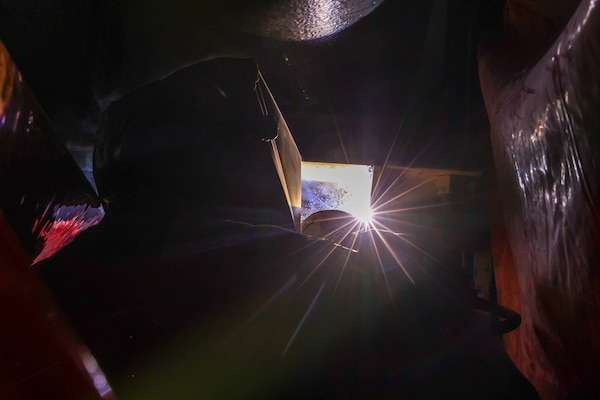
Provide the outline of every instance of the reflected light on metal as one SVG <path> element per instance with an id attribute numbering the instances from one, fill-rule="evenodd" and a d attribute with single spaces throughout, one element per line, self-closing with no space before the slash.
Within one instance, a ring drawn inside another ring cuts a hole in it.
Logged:
<path id="1" fill-rule="evenodd" d="M 272 2 L 268 8 L 259 8 L 245 16 L 244 26 L 246 30 L 258 33 L 261 35 L 277 39 L 302 41 L 318 39 L 332 35 L 347 28 L 369 14 L 383 2 L 383 0 L 281 0 Z"/>

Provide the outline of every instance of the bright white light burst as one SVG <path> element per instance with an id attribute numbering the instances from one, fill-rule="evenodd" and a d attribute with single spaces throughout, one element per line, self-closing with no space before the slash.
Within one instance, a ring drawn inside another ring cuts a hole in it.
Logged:
<path id="1" fill-rule="evenodd" d="M 343 164 L 309 162 L 302 162 L 302 220 L 317 211 L 328 210 L 338 210 L 347 212 L 353 215 L 362 223 L 369 223 L 372 217 L 371 202 L 371 196 L 373 177 L 373 167 L 369 165 Z"/>

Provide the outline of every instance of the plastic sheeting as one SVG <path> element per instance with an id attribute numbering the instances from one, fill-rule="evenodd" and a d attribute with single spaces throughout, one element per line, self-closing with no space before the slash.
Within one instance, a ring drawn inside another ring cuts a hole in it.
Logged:
<path id="1" fill-rule="evenodd" d="M 0 208 L 17 233 L 34 263 L 50 256 L 68 244 L 81 232 L 99 222 L 104 214 L 99 199 L 63 144 L 53 134 L 49 123 L 3 45 L 0 42 Z"/>
<path id="2" fill-rule="evenodd" d="M 581 395 L 598 395 L 600 388 L 600 271 L 596 266 L 600 257 L 600 183 L 599 179 L 600 147 L 600 14 L 596 1 L 582 1 L 562 31 L 555 34 L 554 30 L 564 16 L 561 12 L 573 7 L 575 3 L 550 4 L 527 8 L 525 2 L 509 2 L 507 16 L 507 40 L 500 45 L 488 46 L 480 53 L 480 73 L 482 88 L 490 121 L 496 166 L 498 171 L 508 233 L 523 302 L 524 324 L 522 347 L 512 350 L 513 355 L 520 354 L 519 366 L 544 397 L 558 398 Z M 542 53 L 534 63 L 530 61 Z M 503 288 L 499 286 L 500 300 Z"/>

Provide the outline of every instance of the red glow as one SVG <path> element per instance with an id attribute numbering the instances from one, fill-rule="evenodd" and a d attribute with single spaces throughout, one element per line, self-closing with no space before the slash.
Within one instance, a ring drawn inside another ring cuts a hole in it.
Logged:
<path id="1" fill-rule="evenodd" d="M 96 208 L 91 208 L 85 204 L 81 206 L 55 206 L 52 213 L 51 219 L 46 219 L 49 217 L 46 211 L 41 217 L 35 221 L 32 231 L 34 233 L 38 232 L 38 237 L 42 242 L 42 249 L 33 261 L 34 264 L 51 256 L 72 242 L 80 233 L 97 224 L 102 220 L 104 213 L 102 209 Z M 66 213 L 66 218 L 60 215 Z"/>

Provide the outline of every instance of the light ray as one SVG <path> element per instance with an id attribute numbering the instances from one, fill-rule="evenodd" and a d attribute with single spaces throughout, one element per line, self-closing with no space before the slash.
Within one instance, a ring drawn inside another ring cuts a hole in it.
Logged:
<path id="1" fill-rule="evenodd" d="M 385 162 L 379 175 L 373 190 L 373 194 L 377 195 L 377 199 L 371 203 L 375 204 L 386 195 L 405 174 L 425 151 L 426 148 L 423 148 L 408 164 L 407 166 L 403 168 L 402 172 L 395 177 L 391 184 L 386 185 L 387 187 L 382 194 L 378 194 L 379 185 L 385 173 L 386 168 L 388 168 L 388 164 L 389 152 Z M 395 138 L 390 148 L 390 152 L 391 152 L 395 143 L 396 138 Z"/>
<path id="2" fill-rule="evenodd" d="M 368 234 L 376 254 L 379 267 L 382 275 L 389 295 L 392 303 L 394 307 L 396 306 L 390 284 L 385 270 L 381 258 L 378 247 L 370 230 Z M 412 281 L 409 275 L 409 279 Z"/>
<path id="3" fill-rule="evenodd" d="M 395 214 L 404 212 L 411 211 L 426 209 L 442 208 L 445 205 L 437 203 L 436 204 L 432 204 L 417 206 L 402 208 L 383 210 L 377 211 L 376 214 L 377 217 L 380 218 L 389 214 Z"/>
<path id="4" fill-rule="evenodd" d="M 344 157 L 345 162 L 349 164 L 349 158 L 344 141 L 341 135 L 337 118 L 335 113 L 332 112 L 331 114 L 334 124 L 336 133 L 342 149 Z M 330 100 L 329 96 L 327 96 L 328 104 L 330 109 L 331 109 Z"/>
<path id="5" fill-rule="evenodd" d="M 383 164 L 381 172 L 375 184 L 374 188 L 373 193 L 377 193 L 379 186 L 381 180 L 383 176 L 383 173 L 389 164 L 392 153 L 398 139 L 403 126 L 406 121 L 407 115 L 408 114 L 404 114 L 401 121 L 399 123 L 392 141 Z"/>
<path id="6" fill-rule="evenodd" d="M 306 277 L 297 288 L 298 290 L 303 287 L 306 283 L 317 271 L 325 262 L 329 257 L 335 251 L 335 247 L 332 247 L 323 258 L 317 265 Z"/>
<path id="7" fill-rule="evenodd" d="M 285 283 L 282 287 L 278 289 L 276 293 L 274 294 L 262 305 L 241 325 L 237 331 L 231 335 L 234 336 L 240 331 L 244 329 L 245 327 L 249 325 L 255 320 L 272 304 L 286 291 L 288 290 L 297 279 L 297 275 L 293 275 L 291 279 Z"/>
<path id="8" fill-rule="evenodd" d="M 396 262 L 401 268 L 404 273 L 413 285 L 415 285 L 415 281 L 409 273 L 404 265 L 399 259 L 395 251 L 388 242 L 378 230 L 375 230 L 375 231 L 381 240 L 384 244 L 386 248 L 392 256 Z"/>
<path id="9" fill-rule="evenodd" d="M 335 250 L 335 247 L 332 247 L 323 258 L 317 265 L 307 276 L 299 286 L 298 289 L 304 285 L 317 271 L 325 262 L 331 255 Z M 351 223 L 354 229 L 357 223 L 356 220 L 353 224 L 353 222 L 349 222 L 343 226 L 349 226 Z M 345 239 L 348 235 L 352 233 L 352 229 L 348 229 L 348 232 L 344 235 L 343 239 Z M 337 243 L 333 242 L 334 244 L 339 246 L 343 248 L 347 248 L 346 247 Z M 338 230 L 340 229 L 339 227 Z"/>
<path id="10" fill-rule="evenodd" d="M 337 233 L 341 234 L 341 243 L 351 234 L 355 231 L 355 229 L 362 223 L 354 217 L 346 216 L 334 216 L 319 220 L 320 223 L 326 222 L 339 221 L 345 221 L 343 225 L 339 226 L 332 231 L 321 237 L 321 239 L 331 241 L 334 245 L 350 250 L 352 250 L 330 238 L 335 238 Z"/>
<path id="11" fill-rule="evenodd" d="M 436 262 L 440 262 L 434 256 L 430 254 L 425 250 L 420 247 L 406 238 L 406 235 L 398 235 L 396 236 L 405 242 L 409 245 L 422 253 L 427 256 L 431 259 Z M 377 224 L 382 227 L 386 230 L 390 230 L 388 227 L 383 224 L 379 222 L 374 222 Z M 379 229 L 375 229 L 376 231 Z"/>
<path id="12" fill-rule="evenodd" d="M 428 183 L 435 179 L 435 177 L 432 177 L 420 183 L 393 197 L 386 201 L 382 204 L 377 204 L 372 207 L 372 208 L 376 214 L 377 213 L 379 209 L 391 203 L 396 201 L 407 194 Z"/>
<path id="13" fill-rule="evenodd" d="M 321 284 L 319 289 L 308 308 L 304 314 L 302 318 L 287 344 L 281 356 L 282 359 L 286 354 L 290 347 L 303 325 L 308 316 L 311 312 L 319 297 L 324 287 L 326 282 Z"/>
<path id="14" fill-rule="evenodd" d="M 256 224 L 244 221 L 225 219 L 227 220 L 223 220 L 223 222 L 240 225 L 256 228 L 271 228 L 279 230 L 285 232 L 297 234 L 296 230 L 282 226 L 271 224 Z"/>
<path id="15" fill-rule="evenodd" d="M 352 253 L 348 252 L 345 259 L 341 269 L 337 280 L 332 294 L 332 298 L 334 296 L 341 281 L 341 279 L 344 273 L 348 263 L 351 254 Z M 354 249 L 357 239 L 357 235 L 356 234 L 353 238 L 352 243 L 352 247 L 354 252 L 358 252 Z"/>
<path id="16" fill-rule="evenodd" d="M 347 228 L 350 226 L 352 226 L 348 229 L 346 229 L 344 234 L 342 237 L 342 241 L 346 239 L 349 235 L 353 233 L 353 232 L 361 223 L 358 219 L 354 219 L 335 229 L 332 233 L 338 233 Z"/>
<path id="17" fill-rule="evenodd" d="M 330 114 L 334 123 L 336 134 L 343 152 L 345 162 L 348 163 L 350 162 L 347 150 L 339 128 L 338 120 L 331 104 L 331 98 L 328 86 L 326 84 L 324 87 L 328 109 L 330 110 Z M 319 68 L 320 75 L 324 78 L 325 74 L 321 68 Z"/>
<path id="18" fill-rule="evenodd" d="M 442 208 L 455 205 L 463 204 L 465 202 L 462 200 L 457 200 L 448 202 L 440 203 L 436 203 L 424 205 L 405 208 L 394 209 L 388 210 L 377 210 L 376 213 L 379 217 L 384 214 L 388 214 L 398 212 L 410 211 L 422 209 L 438 208 Z M 407 191 L 400 195 L 401 196 L 409 192 Z M 383 204 L 378 207 L 381 207 L 386 204 Z"/>

